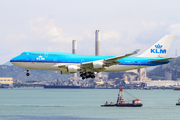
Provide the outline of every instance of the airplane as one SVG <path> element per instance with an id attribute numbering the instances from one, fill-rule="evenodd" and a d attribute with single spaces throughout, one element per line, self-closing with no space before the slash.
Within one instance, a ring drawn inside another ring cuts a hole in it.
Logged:
<path id="1" fill-rule="evenodd" d="M 95 78 L 95 73 L 104 72 L 118 72 L 136 69 L 149 67 L 159 65 L 165 64 L 169 63 L 172 58 L 167 58 L 166 55 L 168 52 L 170 46 L 174 37 L 175 36 L 169 35 L 165 35 L 165 36 L 148 49 L 145 52 L 138 56 L 131 56 L 138 53 L 140 49 L 138 49 L 131 53 L 120 56 L 105 56 L 85 55 L 73 54 L 69 53 L 57 52 L 40 52 L 34 51 L 24 52 L 17 56 L 11 59 L 10 62 L 15 65 L 26 69 L 27 71 L 26 75 L 30 76 L 29 69 L 42 70 L 51 70 L 60 71 L 62 75 L 63 74 L 68 74 L 80 72 L 80 76 L 84 79 L 91 78 Z"/>

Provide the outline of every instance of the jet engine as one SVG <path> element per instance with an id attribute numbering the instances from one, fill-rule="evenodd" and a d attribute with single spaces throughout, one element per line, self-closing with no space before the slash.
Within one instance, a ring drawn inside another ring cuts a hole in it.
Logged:
<path id="1" fill-rule="evenodd" d="M 92 61 L 93 68 L 96 68 L 94 69 L 99 68 L 103 68 L 103 62 L 98 61 L 94 61 L 93 63 Z"/>
<path id="2" fill-rule="evenodd" d="M 67 71 L 71 73 L 75 73 L 78 72 L 78 67 L 73 65 L 71 65 L 67 67 Z"/>

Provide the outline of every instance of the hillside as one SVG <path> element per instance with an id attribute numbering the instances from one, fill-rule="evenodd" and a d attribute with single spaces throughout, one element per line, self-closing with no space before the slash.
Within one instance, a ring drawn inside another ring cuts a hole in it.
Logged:
<path id="1" fill-rule="evenodd" d="M 153 80 L 160 80 L 158 79 L 162 80 L 165 80 L 165 71 L 171 72 L 172 74 L 172 78 L 173 80 L 177 80 L 177 78 L 180 78 L 180 57 L 179 57 L 175 59 L 172 59 L 170 62 L 170 63 L 163 65 L 161 65 L 152 70 L 148 72 L 147 71 L 147 76 Z"/>
<path id="2" fill-rule="evenodd" d="M 49 71 L 33 70 L 29 70 L 30 74 L 31 75 L 27 77 L 26 74 L 26 70 L 23 68 L 18 67 L 14 65 L 10 66 L 6 65 L 0 65 L 0 77 L 11 77 L 15 80 L 28 81 L 36 80 L 35 81 L 39 80 L 40 81 L 51 81 L 57 79 L 57 78 L 63 80 L 69 80 L 67 79 L 71 77 L 71 75 L 61 75 L 59 71 Z"/>

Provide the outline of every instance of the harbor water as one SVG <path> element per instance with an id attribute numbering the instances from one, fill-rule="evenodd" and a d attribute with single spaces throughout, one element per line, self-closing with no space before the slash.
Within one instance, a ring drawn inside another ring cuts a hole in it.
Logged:
<path id="1" fill-rule="evenodd" d="M 180 116 L 179 112 L 180 110 L 180 106 L 175 106 L 180 96 L 180 91 L 166 90 L 125 90 L 124 95 L 127 101 L 134 98 L 128 94 L 130 94 L 141 100 L 143 105 L 142 107 L 99 107 L 107 101 L 112 102 L 116 102 L 119 91 L 118 89 L 28 89 L 18 88 L 16 89 L 0 89 L 0 120 L 61 120 L 85 120 L 83 119 L 90 120 L 179 120 Z"/>

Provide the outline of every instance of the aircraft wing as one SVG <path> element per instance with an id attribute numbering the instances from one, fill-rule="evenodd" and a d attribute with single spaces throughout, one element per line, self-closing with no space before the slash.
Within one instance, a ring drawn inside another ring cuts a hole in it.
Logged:
<path id="1" fill-rule="evenodd" d="M 118 56 L 106 59 L 104 59 L 104 62 L 107 63 L 114 63 L 118 64 L 120 62 L 116 60 L 118 60 L 132 55 L 136 54 L 141 50 L 139 49 L 135 50 L 134 52 L 127 54 L 126 54 L 123 56 Z"/>
<path id="2" fill-rule="evenodd" d="M 107 67 L 118 64 L 119 63 L 121 62 L 117 61 L 118 60 L 132 55 L 136 54 L 141 50 L 139 49 L 135 50 L 134 52 L 127 54 L 126 54 L 123 56 L 118 56 L 106 59 L 95 61 L 89 62 L 81 63 L 81 69 L 94 71 L 95 72 L 99 72 L 105 69 L 104 67 Z M 102 68 L 93 68 L 93 64 L 97 64 L 96 63 L 99 65 L 102 65 Z"/>
<path id="3" fill-rule="evenodd" d="M 121 62 L 117 61 L 117 60 L 133 55 L 138 53 L 140 49 L 138 49 L 133 52 L 128 54 L 126 54 L 123 56 L 118 56 L 106 59 L 98 60 L 96 61 L 86 62 L 78 64 L 75 65 L 75 64 L 72 66 L 77 66 L 80 71 L 93 72 L 99 72 L 105 70 L 105 67 L 107 67 L 118 64 L 119 63 Z M 72 65 L 65 65 L 60 64 L 62 65 L 56 65 L 53 67 L 57 67 L 62 69 L 66 69 L 69 68 L 67 67 Z"/>

